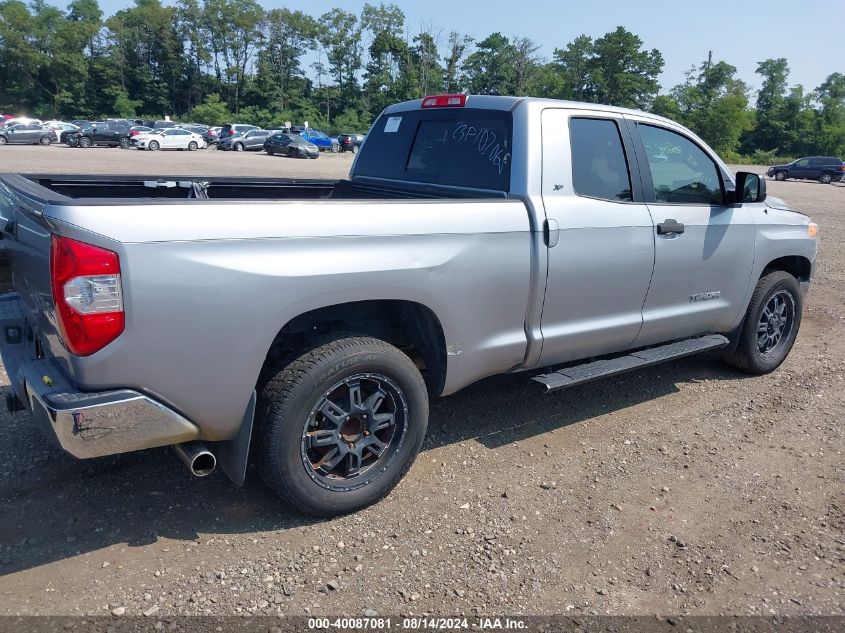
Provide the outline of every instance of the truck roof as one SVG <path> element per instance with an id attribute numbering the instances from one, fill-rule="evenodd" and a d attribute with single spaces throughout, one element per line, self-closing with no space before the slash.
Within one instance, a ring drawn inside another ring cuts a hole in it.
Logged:
<path id="1" fill-rule="evenodd" d="M 542 107 L 573 108 L 604 112 L 645 116 L 661 121 L 674 124 L 676 123 L 664 117 L 643 111 L 601 104 L 544 98 L 507 96 L 479 95 L 467 95 L 466 107 L 511 111 L 521 104 L 528 104 L 533 107 L 544 108 Z M 418 99 L 394 104 L 385 109 L 384 114 L 420 109 L 423 99 Z"/>

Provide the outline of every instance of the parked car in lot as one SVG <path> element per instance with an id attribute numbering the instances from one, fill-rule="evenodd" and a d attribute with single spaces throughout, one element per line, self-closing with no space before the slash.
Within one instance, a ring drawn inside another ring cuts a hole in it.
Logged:
<path id="1" fill-rule="evenodd" d="M 261 129 L 257 126 L 248 124 L 236 123 L 234 124 L 226 124 L 221 127 L 218 137 L 218 143 L 230 137 L 242 135 L 251 130 Z"/>
<path id="2" fill-rule="evenodd" d="M 337 139 L 331 138 L 321 131 L 310 128 L 306 128 L 301 133 L 302 137 L 316 146 L 322 151 L 330 151 L 335 153 L 340 151 L 340 145 Z"/>
<path id="3" fill-rule="evenodd" d="M 129 130 L 129 134 L 130 138 L 136 136 L 153 131 L 152 128 L 146 126 L 140 125 L 134 125 Z"/>
<path id="4" fill-rule="evenodd" d="M 784 165 L 778 165 L 771 167 L 767 170 L 767 176 L 772 177 L 780 181 L 792 179 L 817 180 L 824 184 L 845 180 L 845 162 L 836 157 L 805 157 Z"/>
<path id="5" fill-rule="evenodd" d="M 213 126 L 208 128 L 207 132 L 203 135 L 205 139 L 208 146 L 215 145 L 218 141 L 220 132 L 223 127 L 217 126 Z"/>
<path id="6" fill-rule="evenodd" d="M 272 131 L 260 129 L 254 129 L 232 136 L 228 136 L 218 141 L 217 146 L 217 150 L 250 151 L 260 151 L 263 147 L 265 141 Z"/>
<path id="7" fill-rule="evenodd" d="M 319 150 L 316 145 L 308 141 L 298 134 L 276 133 L 266 138 L 264 142 L 263 148 L 267 154 L 271 155 L 280 154 L 290 157 L 307 158 L 315 159 L 319 157 Z"/>
<path id="8" fill-rule="evenodd" d="M 361 134 L 347 133 L 343 133 L 338 135 L 337 139 L 338 141 L 340 152 L 351 152 L 356 153 L 365 139 L 365 135 Z"/>
<path id="9" fill-rule="evenodd" d="M 67 144 L 82 148 L 89 148 L 93 146 L 103 146 L 129 148 L 130 144 L 130 127 L 126 121 L 98 121 L 89 124 L 73 135 L 68 135 L 76 138 Z"/>
<path id="10" fill-rule="evenodd" d="M 38 124 L 32 123 L 26 124 L 18 123 L 0 127 L 0 145 L 11 144 L 34 144 L 49 145 L 57 140 L 57 136 L 53 130 Z"/>
<path id="11" fill-rule="evenodd" d="M 131 145 L 139 149 L 145 149 L 153 151 L 161 149 L 173 149 L 194 151 L 198 149 L 206 146 L 205 142 L 202 136 L 185 129 L 179 128 L 166 128 L 151 131 L 131 137 Z"/>
<path id="12" fill-rule="evenodd" d="M 408 471 L 425 438 L 430 397 L 446 395 L 493 374 L 523 372 L 544 390 L 560 389 L 714 349 L 733 365 L 753 375 L 774 371 L 789 354 L 801 324 L 803 299 L 816 269 L 817 228 L 807 216 L 766 195 L 766 181 L 754 173 L 733 174 L 703 140 L 670 119 L 617 107 L 505 96 L 441 95 L 389 106 L 377 119 L 346 180 L 207 178 L 150 180 L 149 176 L 0 175 L 0 217 L 4 218 L 3 241 L 17 292 L 0 300 L 0 350 L 10 384 L 7 407 L 24 408 L 74 457 L 89 458 L 171 444 L 194 475 L 209 474 L 218 461 L 229 478 L 242 485 L 250 458 L 286 506 L 321 515 L 346 514 L 382 499 Z M 646 145 L 665 146 L 666 161 L 649 159 Z"/>

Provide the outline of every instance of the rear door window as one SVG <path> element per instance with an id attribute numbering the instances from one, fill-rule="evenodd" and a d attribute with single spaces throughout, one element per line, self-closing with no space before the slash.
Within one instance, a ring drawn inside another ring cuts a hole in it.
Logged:
<path id="1" fill-rule="evenodd" d="M 607 119 L 573 118 L 570 122 L 570 138 L 574 189 L 579 195 L 613 201 L 632 201 L 631 183 L 628 166 L 619 130 L 615 121 Z"/>
<path id="2" fill-rule="evenodd" d="M 509 190 L 510 181 L 512 118 L 510 112 L 467 108 L 442 108 L 383 114 L 373 126 L 367 141 L 366 150 L 359 155 L 354 175 L 422 183 L 503 191 Z"/>

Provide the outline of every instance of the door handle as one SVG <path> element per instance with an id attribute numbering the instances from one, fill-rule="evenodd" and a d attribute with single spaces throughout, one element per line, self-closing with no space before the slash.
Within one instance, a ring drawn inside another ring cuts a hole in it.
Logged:
<path id="1" fill-rule="evenodd" d="M 557 221 L 553 219 L 548 219 L 544 221 L 543 229 L 544 237 L 544 241 L 547 247 L 551 248 L 557 246 L 559 239 L 559 226 Z"/>
<path id="2" fill-rule="evenodd" d="M 663 222 L 656 225 L 656 230 L 658 235 L 679 234 L 684 233 L 685 227 L 683 223 L 679 223 L 674 219 L 667 219 Z"/>

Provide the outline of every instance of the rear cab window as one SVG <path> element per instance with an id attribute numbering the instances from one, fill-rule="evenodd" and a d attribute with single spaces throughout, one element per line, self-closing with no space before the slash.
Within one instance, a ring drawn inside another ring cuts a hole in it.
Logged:
<path id="1" fill-rule="evenodd" d="M 354 175 L 400 181 L 508 192 L 510 185 L 510 173 L 512 142 L 512 115 L 507 111 L 461 107 L 424 109 L 385 113 L 376 121 L 367 137 L 366 149 L 358 155 Z"/>

